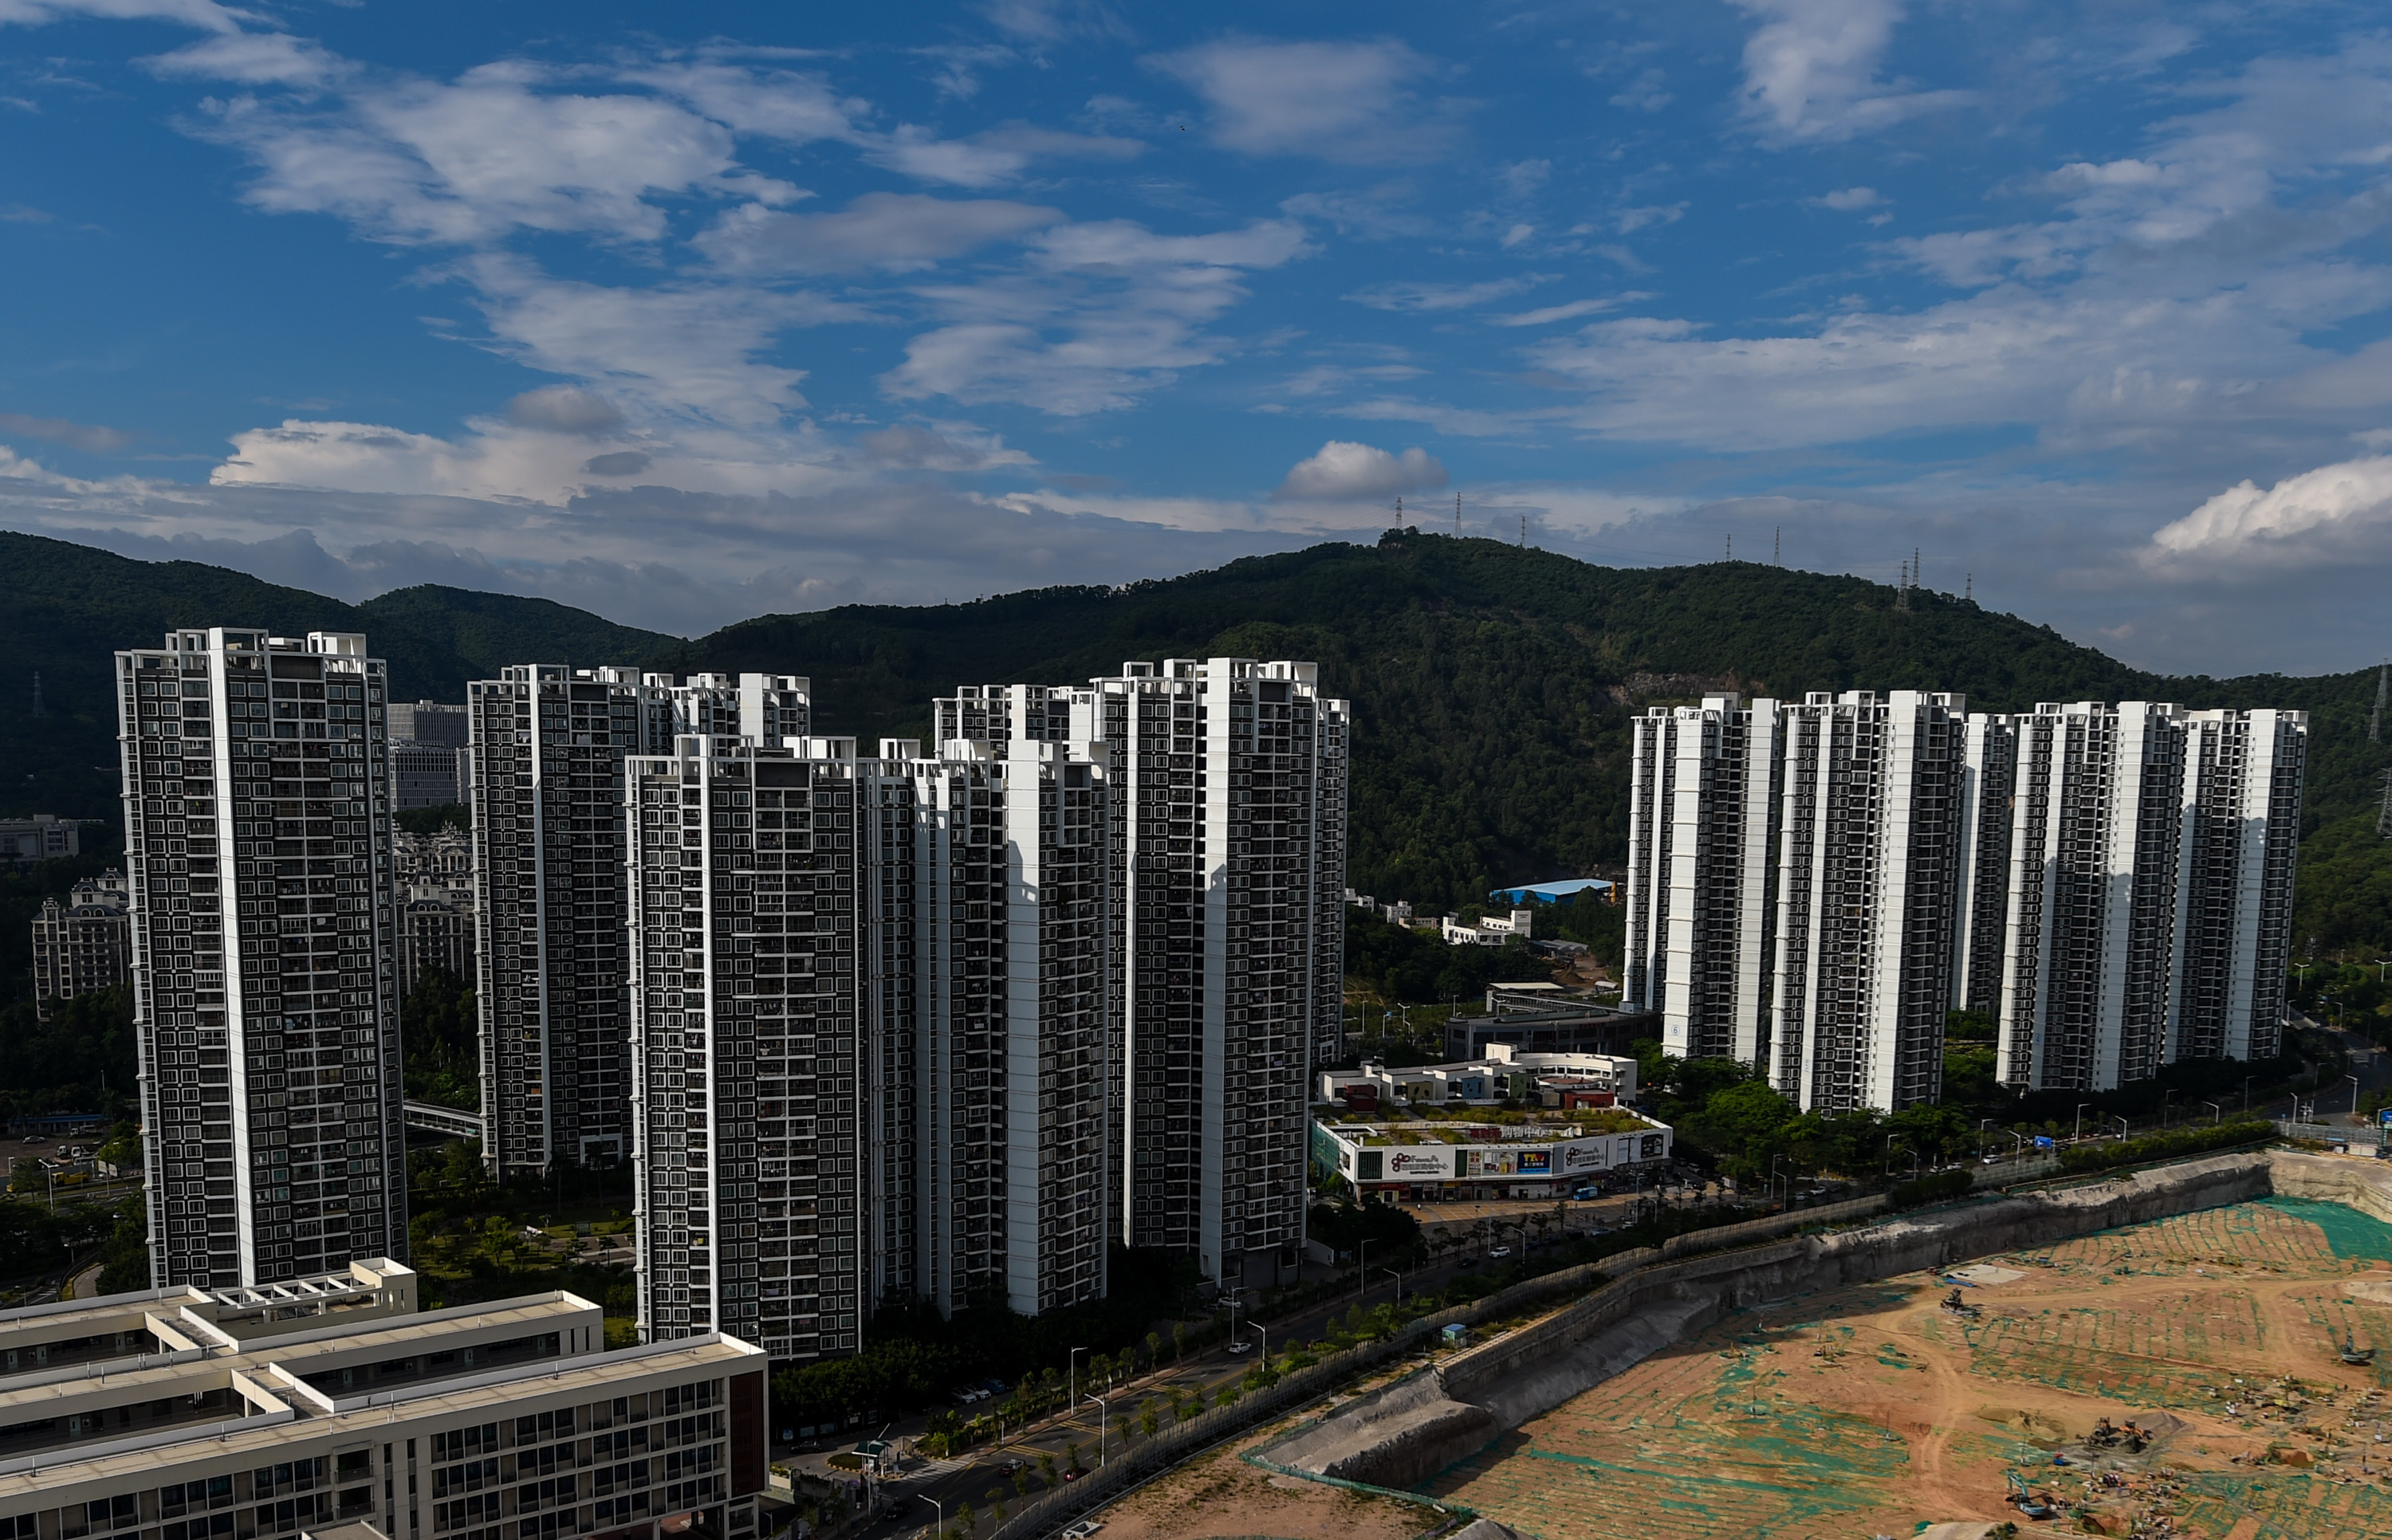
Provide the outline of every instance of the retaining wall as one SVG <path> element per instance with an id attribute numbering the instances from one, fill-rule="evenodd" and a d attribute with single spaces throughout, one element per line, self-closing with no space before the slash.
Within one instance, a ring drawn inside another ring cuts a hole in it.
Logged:
<path id="1" fill-rule="evenodd" d="M 1945 1268 L 1970 1257 L 2034 1248 L 2062 1239 L 2280 1193 L 2342 1202 L 2392 1223 L 2392 1173 L 2349 1160 L 2280 1151 L 2213 1156 L 2058 1191 L 1972 1199 L 1835 1233 L 1792 1236 L 1722 1254 L 1662 1255 L 1552 1315 L 1295 1430 L 1267 1452 L 1270 1462 L 1298 1471 L 1392 1489 L 1410 1488 L 1516 1427 L 1710 1324 L 1725 1312 L 1908 1273 Z M 1824 1209 L 1678 1238 L 1732 1244 L 1741 1236 L 1839 1217 Z M 1882 1205 L 1878 1198 L 1835 1207 L 1860 1211 Z M 1622 1256 L 1609 1264 L 1617 1275 L 1630 1261 Z"/>

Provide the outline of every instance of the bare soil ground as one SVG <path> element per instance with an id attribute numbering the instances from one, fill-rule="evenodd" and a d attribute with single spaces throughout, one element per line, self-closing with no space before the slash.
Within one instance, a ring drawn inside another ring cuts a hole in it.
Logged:
<path id="1" fill-rule="evenodd" d="M 1430 1508 L 1273 1474 L 1240 1460 L 1238 1452 L 1268 1442 L 1274 1433 L 1259 1432 L 1236 1446 L 1177 1469 L 1098 1514 L 1104 1527 L 1099 1540 L 1214 1540 L 1217 1537 L 1282 1537 L 1286 1540 L 1409 1540 L 1442 1521 L 1442 1516 Z"/>
<path id="2" fill-rule="evenodd" d="M 2016 1521 L 2023 1533 L 2230 1538 L 2384 1536 L 2392 1527 L 2392 1229 L 2336 1206 L 2272 1200 L 2194 1214 L 1989 1260 L 2018 1276 L 1985 1272 L 1961 1291 L 1975 1317 L 1942 1309 L 1951 1286 L 1927 1274 L 1742 1312 L 1566 1404 L 1438 1477 L 1428 1489 L 1540 1540 L 1908 1535 L 1926 1522 Z M 1344 1535 L 1352 1530 L 1332 1503 L 1247 1528 L 1182 1527 L 1156 1534 Z M 2054 1497 L 2061 1517 L 2034 1523 L 2005 1501 L 2008 1472 Z M 2086 1442 L 2103 1417 L 2151 1433 L 2140 1451 Z M 2334 1349 L 2349 1339 L 2384 1349 L 2382 1366 L 2346 1367 Z"/>

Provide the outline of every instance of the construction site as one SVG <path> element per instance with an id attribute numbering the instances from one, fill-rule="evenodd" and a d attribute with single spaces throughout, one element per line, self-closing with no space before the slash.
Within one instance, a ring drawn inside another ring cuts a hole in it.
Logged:
<path id="1" fill-rule="evenodd" d="M 2334 1204 L 2270 1197 L 1994 1256 L 1951 1272 L 1924 1272 L 1742 1310 L 1638 1364 L 1437 1474 L 1424 1489 L 1534 1536 L 1910 1535 L 1924 1522 L 1958 1540 L 2006 1522 L 2032 1531 L 2242 1540 L 2262 1536 L 2379 1536 L 2392 1533 L 2392 1387 L 2367 1350 L 2392 1341 L 2392 1227 Z"/>
<path id="2" fill-rule="evenodd" d="M 1187 1540 L 1233 1534 L 1398 1539 L 1472 1521 L 1540 1540 L 1747 1536 L 1961 1540 L 2080 1534 L 2230 1540 L 2392 1535 L 2392 1172 L 2383 1162 L 2276 1148 L 1826 1225 L 1704 1255 L 1666 1250 L 1617 1259 L 1607 1282 L 1458 1350 L 1415 1357 L 1156 1481 L 1103 1516 L 1122 1540 Z"/>

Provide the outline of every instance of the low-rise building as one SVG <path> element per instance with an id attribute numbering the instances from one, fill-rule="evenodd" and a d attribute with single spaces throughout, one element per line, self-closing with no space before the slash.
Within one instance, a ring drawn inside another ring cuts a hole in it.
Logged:
<path id="1" fill-rule="evenodd" d="M 76 882 L 64 903 L 55 897 L 46 899 L 32 924 L 35 999 L 38 1015 L 46 1019 L 58 1003 L 130 980 L 131 921 L 125 879 L 114 869 L 99 876 Z"/>
<path id="2" fill-rule="evenodd" d="M 1588 1188 L 1614 1173 L 1670 1158 L 1674 1135 L 1670 1127 L 1617 1106 L 1519 1122 L 1315 1119 L 1311 1137 L 1314 1173 L 1342 1183 L 1358 1200 L 1421 1202 L 1506 1198 L 1550 1200 Z"/>
<path id="3" fill-rule="evenodd" d="M 1533 931 L 1533 911 L 1514 908 L 1507 916 L 1488 916 L 1467 924 L 1453 915 L 1444 916 L 1441 926 L 1442 938 L 1449 944 L 1464 945 L 1501 946 L 1511 940 L 1529 941 Z"/>
<path id="4" fill-rule="evenodd" d="M 1644 1009 L 1624 1009 L 1550 983 L 1513 983 L 1489 986 L 1482 1016 L 1452 1016 L 1447 1020 L 1445 1052 L 1450 1061 L 1481 1057 L 1500 1044 L 1526 1052 L 1628 1054 L 1636 1041 L 1659 1037 L 1660 1013 Z"/>
<path id="5" fill-rule="evenodd" d="M 1637 1093 L 1637 1061 L 1632 1057 L 1598 1054 L 1524 1052 L 1498 1042 L 1478 1058 L 1444 1064 L 1394 1068 L 1366 1062 L 1358 1070 L 1323 1072 L 1318 1079 L 1321 1102 L 1343 1101 L 1350 1107 L 1362 1101 L 1372 1106 L 1410 1104 L 1441 1107 L 1454 1101 L 1486 1106 L 1507 1102 L 1524 1105 L 1564 1105 L 1543 1100 L 1547 1088 L 1580 1094 L 1600 1094 L 1606 1100 L 1569 1104 L 1605 1106 L 1633 1100 Z"/>
<path id="6" fill-rule="evenodd" d="M 0 863 L 19 861 L 30 862 L 80 854 L 80 822 L 42 813 L 21 818 L 0 819 Z"/>
<path id="7" fill-rule="evenodd" d="M 334 1274 L 255 1288 L 171 1288 L 0 1312 L 0 1540 L 290 1540 L 341 1525 L 370 1525 L 399 1540 L 659 1540 L 662 1535 L 754 1537 L 765 1476 L 766 1358 L 757 1347 L 714 1334 L 609 1352 L 599 1305 L 562 1291 L 420 1314 L 413 1271 L 380 1258 Z"/>

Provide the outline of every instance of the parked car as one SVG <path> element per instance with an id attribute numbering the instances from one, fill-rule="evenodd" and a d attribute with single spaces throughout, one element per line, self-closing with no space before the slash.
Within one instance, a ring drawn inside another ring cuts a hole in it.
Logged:
<path id="1" fill-rule="evenodd" d="M 1242 1339 L 1228 1344 L 1227 1352 L 1233 1355 L 1242 1355 L 1253 1351 L 1253 1343 Z"/>
<path id="2" fill-rule="evenodd" d="M 1478 1265 L 1479 1260 L 1476 1256 L 1464 1256 L 1460 1261 L 1459 1265 L 1463 1268 L 1473 1268 Z"/>
<path id="3" fill-rule="evenodd" d="M 1086 1540 L 1098 1533 L 1103 1526 L 1099 1521 L 1086 1519 L 1061 1531 L 1061 1540 Z"/>
<path id="4" fill-rule="evenodd" d="M 1499 1246 L 1489 1249 L 1488 1256 L 1491 1259 L 1502 1259 L 1510 1257 L 1513 1253 L 1513 1249 L 1508 1246 Z"/>

